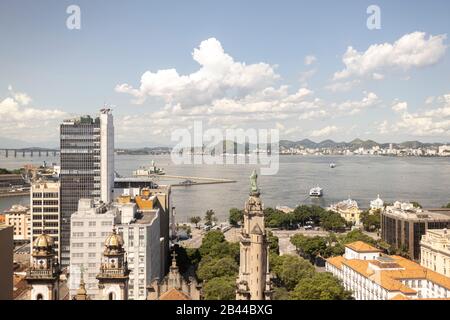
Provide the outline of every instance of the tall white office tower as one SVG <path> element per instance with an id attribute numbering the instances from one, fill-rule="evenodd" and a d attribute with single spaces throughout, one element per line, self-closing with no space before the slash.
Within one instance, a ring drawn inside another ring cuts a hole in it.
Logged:
<path id="1" fill-rule="evenodd" d="M 113 200 L 114 184 L 114 132 L 113 117 L 110 109 L 100 109 L 100 163 L 101 185 L 101 199 L 104 203 L 108 203 Z"/>
<path id="2" fill-rule="evenodd" d="M 60 187 L 61 241 L 60 250 L 62 266 L 68 266 L 70 262 L 70 223 L 71 215 L 77 211 L 78 201 L 83 198 L 106 203 L 113 199 L 114 177 L 114 134 L 113 117 L 110 109 L 101 109 L 99 117 L 94 118 L 87 116 L 66 120 L 60 126 L 60 148 L 61 156 Z"/>

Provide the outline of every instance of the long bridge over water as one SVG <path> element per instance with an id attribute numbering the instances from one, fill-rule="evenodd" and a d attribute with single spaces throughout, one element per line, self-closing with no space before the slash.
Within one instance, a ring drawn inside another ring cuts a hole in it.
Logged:
<path id="1" fill-rule="evenodd" d="M 17 149 L 11 148 L 0 148 L 0 157 L 15 157 L 15 158 L 19 156 L 25 157 L 26 156 L 31 156 L 29 157 L 37 156 L 39 157 L 44 156 L 48 157 L 49 156 L 55 156 L 60 154 L 60 150 L 59 149 L 33 148 L 21 148 Z"/>

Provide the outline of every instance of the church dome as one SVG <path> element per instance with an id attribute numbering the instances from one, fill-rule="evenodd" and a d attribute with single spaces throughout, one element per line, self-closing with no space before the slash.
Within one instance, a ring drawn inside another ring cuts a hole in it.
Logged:
<path id="1" fill-rule="evenodd" d="M 46 234 L 42 234 L 38 236 L 33 243 L 33 247 L 36 249 L 45 249 L 53 247 L 54 242 L 53 238 Z"/>
<path id="2" fill-rule="evenodd" d="M 113 229 L 113 232 L 106 238 L 105 242 L 105 246 L 109 248 L 110 247 L 122 247 L 124 243 L 123 244 L 123 240 L 121 236 L 117 234 L 115 229 Z"/>

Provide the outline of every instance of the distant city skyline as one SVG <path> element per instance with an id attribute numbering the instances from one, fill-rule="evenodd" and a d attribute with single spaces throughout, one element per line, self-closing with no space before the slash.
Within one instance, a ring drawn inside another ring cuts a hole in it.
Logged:
<path id="1" fill-rule="evenodd" d="M 208 128 L 278 128 L 282 139 L 297 141 L 307 138 L 317 142 L 328 139 L 347 142 L 357 138 L 385 143 L 397 143 L 410 140 L 444 143 L 450 140 L 450 59 L 448 50 L 450 23 L 447 16 L 450 6 L 445 0 L 410 4 L 406 1 L 376 1 L 381 11 L 381 30 L 369 30 L 366 25 L 368 7 L 373 1 L 350 1 L 338 3 L 327 1 L 308 2 L 304 1 L 264 2 L 259 1 L 211 3 L 207 1 L 183 2 L 175 1 L 161 2 L 135 1 L 132 7 L 125 3 L 77 1 L 81 11 L 81 30 L 69 30 L 66 25 L 68 1 L 55 2 L 7 1 L 0 3 L 0 33 L 4 45 L 0 55 L 0 147 L 28 146 L 55 147 L 59 145 L 59 126 L 62 121 L 75 115 L 94 114 L 105 104 L 112 105 L 115 121 L 117 148 L 172 146 L 171 131 L 177 128 L 190 128 L 194 120 L 202 120 Z"/>

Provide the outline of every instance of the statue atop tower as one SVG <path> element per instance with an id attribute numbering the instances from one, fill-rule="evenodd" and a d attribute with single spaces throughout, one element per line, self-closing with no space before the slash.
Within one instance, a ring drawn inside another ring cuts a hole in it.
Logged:
<path id="1" fill-rule="evenodd" d="M 255 169 L 250 177 L 250 194 L 244 208 L 244 222 L 241 230 L 240 241 L 240 260 L 239 275 L 237 281 L 236 300 L 271 300 L 273 291 L 272 292 L 271 281 L 269 270 L 268 249 L 267 235 L 265 230 L 263 206 L 260 196 L 260 191 L 257 184 L 257 174 Z"/>

